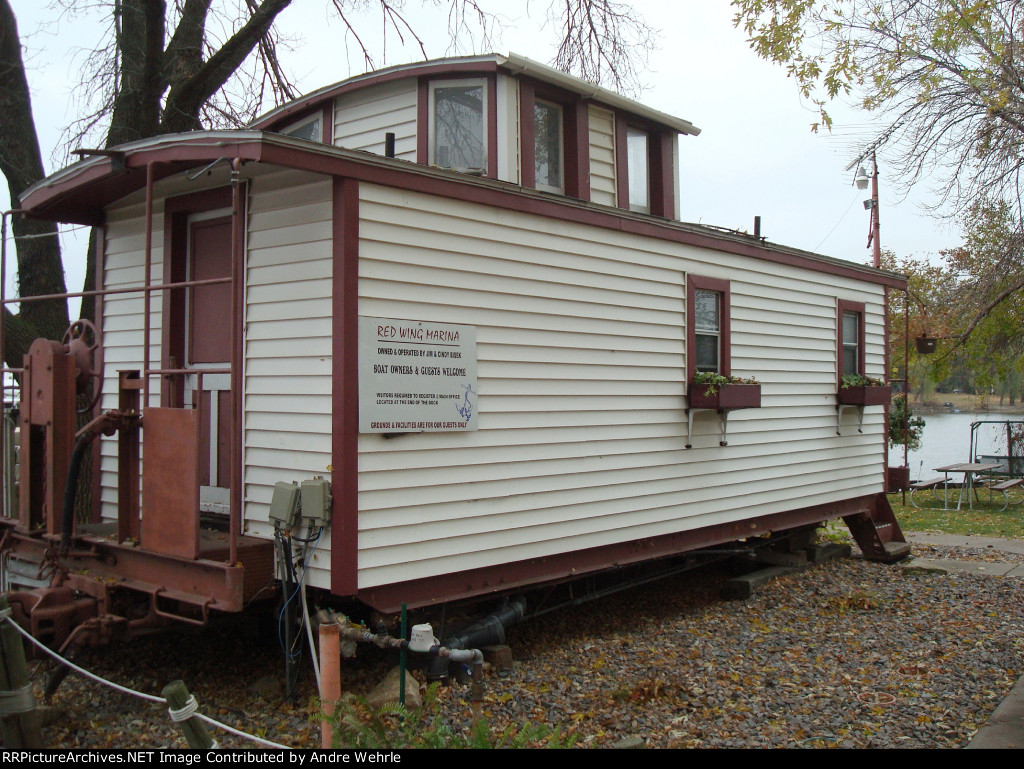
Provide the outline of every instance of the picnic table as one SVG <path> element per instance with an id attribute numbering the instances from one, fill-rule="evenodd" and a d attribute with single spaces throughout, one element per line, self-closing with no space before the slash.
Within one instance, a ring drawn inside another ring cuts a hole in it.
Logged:
<path id="1" fill-rule="evenodd" d="M 911 502 L 914 507 L 921 508 L 914 499 L 914 492 L 926 489 L 933 489 L 940 485 L 943 487 L 943 509 L 950 510 L 949 504 L 948 487 L 950 474 L 964 474 L 964 479 L 960 486 L 960 491 L 956 509 L 960 511 L 966 493 L 969 508 L 973 511 L 973 501 L 976 496 L 975 481 L 977 475 L 993 471 L 1001 467 L 1000 463 L 982 462 L 964 462 L 933 468 L 938 472 L 943 472 L 943 477 L 925 481 L 919 481 L 912 485 Z M 1002 491 L 1005 499 L 1005 503 L 1002 509 L 1006 509 L 1009 503 L 1009 498 L 1005 492 L 1017 483 L 1009 485 L 1005 484 L 989 487 L 994 490 Z M 998 489 L 997 486 L 1006 486 Z"/>

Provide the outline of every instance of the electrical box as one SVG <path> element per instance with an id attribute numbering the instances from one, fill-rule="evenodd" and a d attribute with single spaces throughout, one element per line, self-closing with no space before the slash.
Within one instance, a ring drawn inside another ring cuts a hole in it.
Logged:
<path id="1" fill-rule="evenodd" d="M 293 528 L 297 522 L 298 508 L 300 500 L 300 488 L 296 483 L 276 482 L 274 489 L 269 514 L 270 520 L 285 528 Z"/>
<path id="2" fill-rule="evenodd" d="M 331 506 L 330 482 L 322 478 L 316 478 L 301 482 L 301 517 L 313 526 L 325 526 L 329 523 Z"/>

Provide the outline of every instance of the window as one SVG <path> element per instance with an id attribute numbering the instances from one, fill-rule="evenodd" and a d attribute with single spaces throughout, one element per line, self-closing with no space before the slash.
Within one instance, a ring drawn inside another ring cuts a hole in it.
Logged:
<path id="1" fill-rule="evenodd" d="M 564 192 L 563 173 L 563 109 L 558 105 L 549 102 L 537 100 L 534 109 L 534 150 L 535 186 L 539 189 L 557 192 Z"/>
<path id="2" fill-rule="evenodd" d="M 615 151 L 616 203 L 620 208 L 672 219 L 676 217 L 675 205 L 676 191 L 676 146 L 679 133 L 673 129 L 637 119 L 624 113 L 616 113 L 614 131 Z"/>
<path id="3" fill-rule="evenodd" d="M 687 318 L 686 353 L 688 382 L 697 371 L 713 371 L 728 376 L 731 372 L 730 337 L 730 286 L 729 281 L 688 275 L 687 280 Z"/>
<path id="4" fill-rule="evenodd" d="M 586 200 L 590 198 L 589 139 L 588 106 L 578 95 L 523 76 L 519 81 L 519 180 L 522 185 Z"/>
<path id="5" fill-rule="evenodd" d="M 315 114 L 286 127 L 279 132 L 286 136 L 321 142 L 323 141 L 322 120 L 322 114 L 318 112 Z"/>
<path id="6" fill-rule="evenodd" d="M 431 84 L 431 114 L 430 137 L 431 143 L 430 162 L 440 167 L 464 171 L 486 172 L 487 147 L 485 137 L 486 94 L 487 90 L 483 81 L 443 81 Z"/>
<path id="7" fill-rule="evenodd" d="M 631 126 L 627 130 L 626 140 L 627 152 L 628 193 L 630 210 L 650 213 L 649 158 L 649 138 L 647 133 Z"/>
<path id="8" fill-rule="evenodd" d="M 837 361 L 839 380 L 847 374 L 865 374 L 864 334 L 864 304 L 839 300 L 838 307 Z"/>
<path id="9" fill-rule="evenodd" d="M 706 371 L 717 372 L 720 364 L 721 320 L 721 296 L 719 292 L 700 289 L 695 292 L 695 345 L 696 367 L 697 371 Z"/>

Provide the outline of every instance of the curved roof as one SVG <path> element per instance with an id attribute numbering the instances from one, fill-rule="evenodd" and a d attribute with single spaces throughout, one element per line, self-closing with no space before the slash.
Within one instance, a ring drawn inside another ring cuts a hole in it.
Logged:
<path id="1" fill-rule="evenodd" d="M 669 127 L 683 134 L 696 135 L 701 131 L 689 121 L 660 112 L 605 88 L 597 86 L 530 59 L 511 53 L 505 56 L 493 54 L 479 56 L 448 58 L 400 65 L 356 76 L 319 89 L 264 114 L 250 124 L 252 128 L 268 130 L 286 120 L 306 113 L 342 94 L 394 80 L 424 76 L 503 70 L 514 75 L 522 74 L 565 90 L 578 94 L 583 98 L 634 114 L 659 125 Z"/>

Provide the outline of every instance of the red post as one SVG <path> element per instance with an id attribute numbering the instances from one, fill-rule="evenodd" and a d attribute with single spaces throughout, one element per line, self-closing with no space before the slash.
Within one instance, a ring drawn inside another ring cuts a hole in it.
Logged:
<path id="1" fill-rule="evenodd" d="M 329 719 L 334 713 L 337 703 L 341 696 L 340 655 L 340 629 L 336 623 L 322 623 L 319 628 L 319 645 L 321 680 L 321 702 L 325 718 L 322 722 L 322 748 L 328 749 L 332 747 L 333 729 Z"/>
<path id="2" fill-rule="evenodd" d="M 872 163 L 873 167 L 872 180 L 872 211 L 871 209 L 872 223 L 873 253 L 873 266 L 880 269 L 881 261 L 880 234 L 879 207 L 878 174 L 878 167 L 875 152 L 872 152 Z"/>

